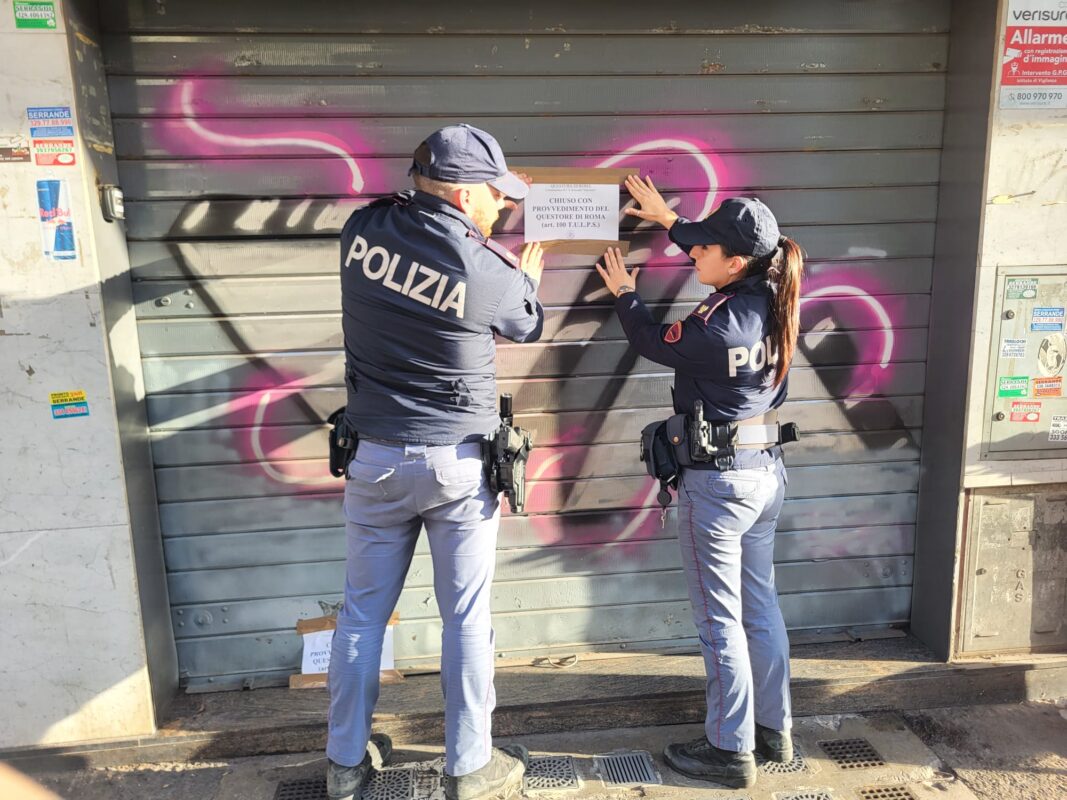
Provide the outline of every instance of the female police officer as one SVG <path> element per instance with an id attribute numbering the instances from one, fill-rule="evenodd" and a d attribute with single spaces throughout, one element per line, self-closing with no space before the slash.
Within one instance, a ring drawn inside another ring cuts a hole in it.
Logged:
<path id="1" fill-rule="evenodd" d="M 672 212 L 650 180 L 630 176 L 625 184 L 639 207 L 626 213 L 664 225 L 672 241 L 690 254 L 700 282 L 716 289 L 684 319 L 669 325 L 658 325 L 634 288 L 639 268 L 628 274 L 618 250 L 608 250 L 598 270 L 608 289 L 617 296 L 615 307 L 629 341 L 643 357 L 676 369 L 675 411 L 688 413 L 702 400 L 705 419 L 713 423 L 738 423 L 730 457 L 686 466 L 679 481 L 678 538 L 707 674 L 705 735 L 694 741 L 668 745 L 663 756 L 673 769 L 688 776 L 736 787 L 752 786 L 757 773 L 752 750 L 773 761 L 791 761 L 788 640 L 775 589 L 772 557 L 775 527 L 784 498 L 786 475 L 782 462 L 776 410 L 786 397 L 786 376 L 797 343 L 802 252 L 796 242 L 781 236 L 772 212 L 756 198 L 730 198 L 701 222 L 689 222 Z"/>

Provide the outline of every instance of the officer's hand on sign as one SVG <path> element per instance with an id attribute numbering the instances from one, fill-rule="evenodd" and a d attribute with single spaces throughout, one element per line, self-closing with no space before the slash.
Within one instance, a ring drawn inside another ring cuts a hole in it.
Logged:
<path id="1" fill-rule="evenodd" d="M 639 208 L 625 208 L 625 215 L 634 216 L 647 221 L 657 222 L 665 228 L 669 229 L 678 218 L 678 214 L 671 210 L 662 196 L 655 187 L 651 178 L 647 176 L 643 181 L 639 176 L 631 175 L 626 178 L 625 187 Z"/>
<path id="2" fill-rule="evenodd" d="M 605 267 L 597 263 L 596 268 L 604 281 L 607 288 L 616 297 L 625 292 L 635 290 L 636 279 L 641 268 L 634 268 L 631 274 L 627 272 L 620 248 L 608 248 L 604 255 Z"/>
<path id="3" fill-rule="evenodd" d="M 520 269 L 536 282 L 540 282 L 544 264 L 543 249 L 540 242 L 528 242 L 524 247 L 520 260 Z"/>

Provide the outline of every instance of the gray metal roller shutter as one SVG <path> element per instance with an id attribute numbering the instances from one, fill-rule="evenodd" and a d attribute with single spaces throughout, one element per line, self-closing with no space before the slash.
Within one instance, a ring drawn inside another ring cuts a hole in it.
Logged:
<path id="1" fill-rule="evenodd" d="M 927 0 L 639 4 L 550 2 L 487 6 L 479 12 L 440 3 L 377 4 L 110 0 L 101 4 L 112 109 L 127 211 L 136 307 L 171 595 L 183 680 L 191 686 L 280 681 L 300 663 L 294 621 L 340 599 L 344 548 L 338 483 L 326 478 L 324 417 L 343 402 L 337 234 L 348 213 L 369 198 L 409 185 L 405 174 L 414 145 L 441 123 L 465 120 L 494 132 L 514 165 L 629 166 L 651 175 L 685 214 L 697 215 L 728 193 L 758 193 L 810 255 L 801 340 L 788 410 L 807 435 L 789 454 L 791 482 L 776 547 L 782 606 L 791 629 L 886 625 L 908 620 L 949 4 Z M 494 601 L 498 648 L 508 656 L 693 645 L 694 634 L 670 520 L 664 528 L 635 454 L 636 432 L 669 406 L 670 372 L 629 352 L 589 258 L 555 257 L 542 283 L 548 331 L 541 344 L 500 347 L 499 378 L 538 440 L 528 516 L 505 518 L 501 527 Z M 664 236 L 628 224 L 627 237 L 643 262 L 640 291 L 664 319 L 681 316 L 706 293 Z M 439 655 L 439 631 L 426 543 L 421 544 L 399 605 L 398 659 L 401 666 L 432 665 Z M 499 242 L 516 248 L 514 221 L 502 220 Z"/>

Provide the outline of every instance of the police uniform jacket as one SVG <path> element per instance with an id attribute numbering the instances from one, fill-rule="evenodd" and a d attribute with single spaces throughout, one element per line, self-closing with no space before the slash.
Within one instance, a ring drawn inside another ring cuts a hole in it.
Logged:
<path id="1" fill-rule="evenodd" d="M 519 269 L 517 257 L 484 237 L 466 214 L 445 201 L 421 191 L 409 191 L 373 203 L 353 213 L 341 233 L 341 275 L 347 394 L 346 421 L 363 437 L 434 445 L 458 443 L 486 436 L 498 427 L 494 333 L 516 342 L 537 341 L 543 328 L 543 310 L 536 297 L 537 283 Z"/>
<path id="2" fill-rule="evenodd" d="M 616 300 L 615 308 L 628 339 L 641 356 L 675 369 L 674 406 L 676 413 L 692 413 L 695 400 L 703 400 L 705 420 L 716 422 L 738 421 L 757 416 L 780 406 L 786 398 L 788 378 L 774 388 L 776 355 L 771 337 L 773 289 L 764 272 L 734 282 L 700 302 L 687 317 L 672 324 L 658 324 L 636 291 L 623 294 Z M 738 450 L 733 463 L 736 468 L 756 467 L 769 463 L 778 455 L 779 447 L 768 450 Z M 714 464 L 692 467 L 712 469 Z"/>

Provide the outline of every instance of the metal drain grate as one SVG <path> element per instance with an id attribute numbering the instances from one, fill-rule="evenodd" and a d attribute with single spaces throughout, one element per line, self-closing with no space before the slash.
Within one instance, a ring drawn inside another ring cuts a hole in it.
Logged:
<path id="1" fill-rule="evenodd" d="M 580 788 L 574 759 L 568 756 L 530 757 L 524 780 L 524 792 L 556 791 Z"/>
<path id="2" fill-rule="evenodd" d="M 827 790 L 809 790 L 796 793 L 792 793 L 780 795 L 776 795 L 776 800 L 835 800 L 833 794 Z"/>
<path id="3" fill-rule="evenodd" d="M 274 800 L 327 800 L 327 794 L 325 778 L 315 778 L 311 779 L 298 779 L 282 781 L 277 785 Z"/>
<path id="4" fill-rule="evenodd" d="M 802 751 L 798 746 L 794 745 L 794 756 L 792 760 L 785 763 L 770 761 L 766 760 L 757 754 L 756 759 L 759 771 L 764 774 L 795 774 L 809 771 L 809 766 L 803 755 Z"/>
<path id="5" fill-rule="evenodd" d="M 594 755 L 594 769 L 606 785 L 624 785 L 661 784 L 662 780 L 656 771 L 651 755 L 645 751 L 626 751 L 612 754 Z"/>
<path id="6" fill-rule="evenodd" d="M 885 766 L 885 762 L 873 747 L 865 738 L 822 741 L 818 743 L 834 763 L 842 769 L 847 770 Z"/>
<path id="7" fill-rule="evenodd" d="M 420 770 L 415 773 L 415 784 L 412 795 L 414 800 L 430 800 L 436 796 L 442 789 L 442 779 L 440 774 L 431 771 L 429 772 Z"/>
<path id="8" fill-rule="evenodd" d="M 388 769 L 372 772 L 370 779 L 363 791 L 363 800 L 412 800 L 415 786 L 415 770 L 408 768 L 403 769 Z"/>
<path id="9" fill-rule="evenodd" d="M 872 786 L 860 788 L 856 791 L 861 800 L 916 800 L 915 795 L 905 786 Z"/>

